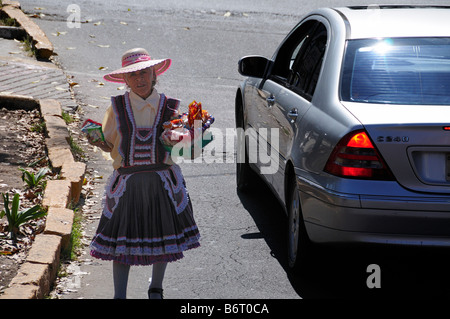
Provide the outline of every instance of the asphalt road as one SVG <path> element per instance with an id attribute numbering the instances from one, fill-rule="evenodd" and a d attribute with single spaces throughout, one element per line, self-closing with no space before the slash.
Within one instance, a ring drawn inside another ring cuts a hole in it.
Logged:
<path id="1" fill-rule="evenodd" d="M 171 69 L 159 78 L 158 90 L 181 100 L 184 108 L 194 99 L 201 102 L 216 118 L 214 127 L 218 136 L 223 135 L 223 146 L 215 143 L 215 152 L 200 163 L 185 163 L 181 165 L 194 206 L 196 219 L 202 235 L 202 248 L 186 252 L 186 257 L 180 261 L 169 265 L 164 284 L 166 298 L 217 299 L 221 298 L 258 299 L 341 298 L 399 298 L 447 296 L 449 279 L 446 273 L 449 263 L 441 251 L 401 249 L 357 248 L 340 247 L 320 250 L 313 267 L 301 273 L 292 273 L 286 265 L 286 219 L 279 205 L 264 185 L 249 196 L 236 192 L 233 139 L 226 139 L 226 130 L 234 127 L 234 98 L 237 86 L 242 79 L 237 71 L 237 61 L 242 56 L 256 54 L 270 57 L 282 39 L 304 14 L 317 7 L 345 4 L 344 1 L 210 1 L 148 1 L 142 0 L 114 2 L 97 0 L 77 1 L 21 0 L 22 7 L 25 12 L 41 15 L 34 20 L 44 31 L 53 43 L 57 54 L 56 60 L 78 86 L 74 87 L 75 95 L 84 117 L 101 121 L 110 96 L 124 93 L 124 89 L 101 79 L 105 73 L 120 67 L 120 59 L 123 52 L 132 47 L 145 47 L 154 58 L 170 57 L 174 60 Z M 111 263 L 94 260 L 86 253 L 72 268 L 79 272 L 68 278 L 71 293 L 58 296 L 65 299 L 86 298 L 112 298 Z M 128 292 L 130 298 L 146 298 L 147 285 L 151 268 L 137 267 L 131 270 Z M 112 171 L 110 163 L 98 153 L 90 153 L 89 169 L 105 179 Z M 378 265 L 381 272 L 381 288 L 369 288 L 367 282 L 373 279 L 369 265 Z M 97 225 L 93 222 L 86 225 L 86 237 L 91 236 Z M 346 1 L 347 4 L 369 4 L 373 1 Z M 103 182 L 99 178 L 96 192 L 102 193 Z M 78 28 L 73 24 L 78 13 L 81 20 Z M 93 206 L 100 215 L 100 201 Z"/>

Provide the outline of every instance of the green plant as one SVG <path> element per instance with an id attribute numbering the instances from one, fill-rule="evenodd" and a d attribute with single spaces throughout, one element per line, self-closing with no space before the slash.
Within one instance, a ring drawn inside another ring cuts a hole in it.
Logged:
<path id="1" fill-rule="evenodd" d="M 18 27 L 19 25 L 15 19 L 7 17 L 3 17 L 0 21 L 0 25 L 7 26 Z"/>
<path id="2" fill-rule="evenodd" d="M 74 122 L 75 122 L 75 118 L 67 112 L 63 111 L 62 111 L 61 115 L 63 119 L 66 123 L 66 124 L 70 124 Z"/>
<path id="3" fill-rule="evenodd" d="M 35 174 L 32 172 L 30 172 L 23 168 L 18 168 L 23 172 L 22 175 L 22 180 L 27 184 L 29 188 L 33 188 L 38 186 L 43 182 L 42 180 L 50 170 L 51 169 L 43 167 L 39 170 L 37 174 Z"/>
<path id="4" fill-rule="evenodd" d="M 68 141 L 68 143 L 72 152 L 72 153 L 74 156 L 83 158 L 84 156 L 84 152 L 80 145 L 71 137 L 73 136 L 69 136 Z"/>
<path id="5" fill-rule="evenodd" d="M 46 129 L 45 121 L 41 120 L 40 121 L 33 124 L 30 129 L 31 132 L 41 133 L 45 133 Z"/>
<path id="6" fill-rule="evenodd" d="M 37 56 L 37 51 L 33 43 L 33 40 L 28 34 L 23 40 L 22 42 L 24 46 L 24 51 L 25 49 L 26 53 L 27 51 L 29 56 Z"/>
<path id="7" fill-rule="evenodd" d="M 73 261 L 77 259 L 80 254 L 83 247 L 82 239 L 83 235 L 82 234 L 83 230 L 82 219 L 83 221 L 82 213 L 77 207 L 74 211 L 74 215 L 72 228 L 69 247 L 63 252 L 63 257 L 67 260 Z"/>
<path id="8" fill-rule="evenodd" d="M 45 216 L 46 212 L 38 204 L 32 207 L 21 211 L 19 211 L 20 198 L 18 193 L 15 194 L 11 203 L 10 202 L 8 193 L 2 193 L 4 204 L 4 209 L 0 213 L 0 218 L 7 217 L 8 225 L 8 230 L 10 234 L 12 240 L 16 240 L 19 229 L 21 225 L 31 220 L 40 218 Z"/>

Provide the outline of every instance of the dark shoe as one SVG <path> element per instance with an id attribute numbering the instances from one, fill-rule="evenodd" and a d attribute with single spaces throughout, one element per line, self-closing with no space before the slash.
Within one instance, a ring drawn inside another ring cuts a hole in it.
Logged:
<path id="1" fill-rule="evenodd" d="M 149 288 L 148 293 L 148 298 L 150 299 L 155 299 L 150 297 L 152 293 L 156 293 L 160 294 L 161 298 L 159 299 L 164 299 L 163 293 L 163 289 L 161 288 Z"/>

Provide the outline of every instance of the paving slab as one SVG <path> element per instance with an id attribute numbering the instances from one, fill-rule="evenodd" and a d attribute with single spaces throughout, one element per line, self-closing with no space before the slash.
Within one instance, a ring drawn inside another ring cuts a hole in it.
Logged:
<path id="1" fill-rule="evenodd" d="M 34 99 L 34 100 L 45 99 L 55 99 L 59 101 L 63 110 L 67 112 L 72 112 L 78 108 L 74 99 L 69 85 L 65 73 L 53 63 L 49 61 L 39 61 L 23 52 L 22 45 L 19 41 L 0 38 L 0 95 L 17 95 Z"/>

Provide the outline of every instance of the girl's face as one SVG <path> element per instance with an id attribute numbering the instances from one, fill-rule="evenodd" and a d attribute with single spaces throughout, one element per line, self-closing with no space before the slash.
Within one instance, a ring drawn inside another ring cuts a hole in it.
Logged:
<path id="1" fill-rule="evenodd" d="M 147 68 L 145 69 L 125 74 L 124 77 L 126 83 L 130 88 L 131 90 L 145 100 L 152 93 L 153 87 L 153 82 L 156 81 L 156 76 L 154 75 L 153 68 Z"/>

